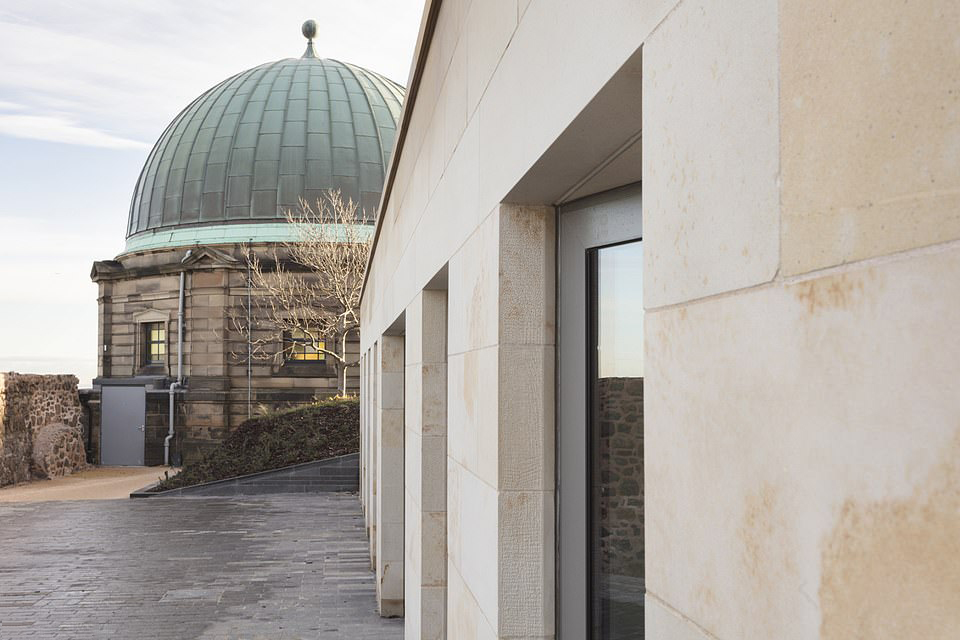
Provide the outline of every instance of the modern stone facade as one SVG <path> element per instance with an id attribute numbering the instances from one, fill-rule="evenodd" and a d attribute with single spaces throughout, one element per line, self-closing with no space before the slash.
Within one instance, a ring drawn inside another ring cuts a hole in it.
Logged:
<path id="1" fill-rule="evenodd" d="M 379 582 L 396 585 L 401 569 L 407 638 L 582 638 L 588 634 L 584 558 L 558 552 L 583 532 L 566 527 L 563 504 L 589 482 L 581 467 L 570 466 L 566 425 L 587 415 L 572 415 L 564 378 L 583 363 L 588 344 L 564 347 L 588 309 L 570 310 L 570 289 L 588 261 L 566 259 L 563 219 L 584 202 L 626 207 L 642 220 L 642 275 L 634 288 L 643 305 L 635 324 L 643 339 L 642 407 L 620 407 L 635 416 L 624 448 L 641 454 L 644 475 L 635 497 L 642 506 L 643 556 L 628 566 L 642 570 L 646 637 L 688 640 L 724 638 L 950 638 L 960 624 L 956 456 L 960 410 L 960 231 L 956 193 L 960 193 L 960 60 L 955 42 L 960 3 L 715 2 L 692 1 L 432 0 L 427 3 L 409 93 L 384 195 L 362 306 L 362 495 Z M 427 383 L 426 343 L 445 346 L 443 394 Z M 445 444 L 423 438 L 433 413 L 442 413 Z M 444 512 L 426 508 L 427 490 L 446 496 Z M 428 540 L 427 517 L 437 517 L 443 540 Z M 397 612 L 396 591 L 383 591 L 382 611 Z M 405 495 L 401 527 L 393 519 L 398 495 Z M 439 291 L 445 312 L 424 310 Z M 622 471 L 637 469 L 633 457 L 622 455 Z M 445 566 L 442 583 L 426 574 Z M 446 605 L 431 605 L 442 587 Z"/>
<path id="2" fill-rule="evenodd" d="M 27 481 L 35 477 L 45 478 L 66 475 L 86 466 L 83 420 L 83 411 L 77 391 L 78 378 L 71 375 L 43 375 L 10 373 L 0 373 L 0 486 Z"/>

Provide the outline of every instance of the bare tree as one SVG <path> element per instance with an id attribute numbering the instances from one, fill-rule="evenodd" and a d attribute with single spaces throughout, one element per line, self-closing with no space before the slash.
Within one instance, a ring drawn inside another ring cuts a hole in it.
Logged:
<path id="1" fill-rule="evenodd" d="M 359 305 L 363 276 L 372 241 L 370 229 L 358 207 L 351 199 L 344 200 L 339 191 L 329 190 L 312 206 L 301 198 L 299 212 L 287 211 L 287 222 L 296 227 L 296 239 L 274 249 L 268 259 L 263 259 L 251 250 L 247 251 L 249 285 L 257 294 L 246 303 L 256 309 L 245 308 L 242 313 L 231 314 L 232 327 L 245 339 L 246 359 L 286 360 L 305 346 L 313 353 L 321 354 L 335 365 L 340 395 L 347 395 L 347 370 L 359 363 L 347 353 L 348 339 L 359 330 Z"/>

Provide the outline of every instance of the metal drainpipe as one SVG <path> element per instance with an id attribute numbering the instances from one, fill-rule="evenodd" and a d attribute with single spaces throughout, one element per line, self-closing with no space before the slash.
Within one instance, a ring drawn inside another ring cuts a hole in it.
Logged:
<path id="1" fill-rule="evenodd" d="M 169 429 L 164 441 L 164 465 L 169 467 L 170 459 L 170 444 L 175 434 L 175 394 L 177 390 L 183 387 L 183 354 L 184 320 L 185 314 L 184 309 L 185 271 L 181 270 L 179 277 L 178 316 L 177 372 L 177 380 L 169 385 Z M 181 261 L 182 264 L 192 254 L 192 250 L 188 250 Z"/>
<path id="2" fill-rule="evenodd" d="M 246 311 L 247 333 L 247 415 L 248 421 L 252 416 L 252 333 L 253 329 L 251 307 L 251 290 L 252 288 L 251 279 L 250 254 L 248 250 L 247 263 L 247 307 Z"/>

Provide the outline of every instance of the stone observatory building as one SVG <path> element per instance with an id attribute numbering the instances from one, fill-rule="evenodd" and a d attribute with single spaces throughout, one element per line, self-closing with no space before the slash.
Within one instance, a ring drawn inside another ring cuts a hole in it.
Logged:
<path id="1" fill-rule="evenodd" d="M 309 41 L 303 56 L 270 62 L 236 74 L 204 92 L 175 117 L 154 146 L 133 189 L 123 253 L 112 260 L 94 262 L 91 277 L 99 286 L 98 373 L 90 399 L 94 460 L 104 464 L 159 464 L 168 450 L 172 461 L 191 457 L 218 441 L 260 406 L 287 406 L 337 392 L 336 368 L 311 348 L 293 349 L 290 357 L 258 360 L 247 357 L 246 338 L 233 320 L 249 294 L 245 247 L 267 257 L 281 243 L 297 240 L 296 226 L 286 223 L 286 211 L 298 209 L 301 197 L 312 204 L 331 188 L 362 206 L 371 231 L 404 97 L 405 88 L 377 73 L 348 63 L 317 57 L 313 44 L 315 24 L 309 20 L 302 28 Z M 347 385 L 357 389 L 356 367 Z M 284 341 L 296 342 L 297 336 L 284 336 Z"/>

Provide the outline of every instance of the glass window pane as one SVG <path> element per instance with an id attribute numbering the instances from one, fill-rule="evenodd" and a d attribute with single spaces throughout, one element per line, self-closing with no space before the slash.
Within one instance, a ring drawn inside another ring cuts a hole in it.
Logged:
<path id="1" fill-rule="evenodd" d="M 589 500 L 590 546 L 591 638 L 598 639 L 643 638 L 644 561 L 643 515 L 643 359 L 642 244 L 638 241 L 592 251 L 590 255 L 590 338 L 592 342 L 590 382 L 590 466 L 591 488 Z"/>
<path id="2" fill-rule="evenodd" d="M 162 362 L 166 351 L 166 334 L 165 323 L 161 322 L 154 322 L 152 323 L 144 323 L 141 328 L 143 339 L 143 345 L 142 349 L 144 364 L 153 364 Z"/>
<path id="3" fill-rule="evenodd" d="M 643 377 L 643 358 L 642 339 L 644 329 L 642 295 L 642 246 L 640 241 L 602 249 L 598 251 L 599 285 L 599 334 L 598 338 L 599 374 L 600 378 L 619 377 Z"/>
<path id="4" fill-rule="evenodd" d="M 321 361 L 325 359 L 325 355 L 320 350 L 325 347 L 324 341 L 318 341 L 315 345 L 313 340 L 307 332 L 301 329 L 296 328 L 286 332 L 284 340 L 284 349 L 286 349 L 288 361 Z"/>

